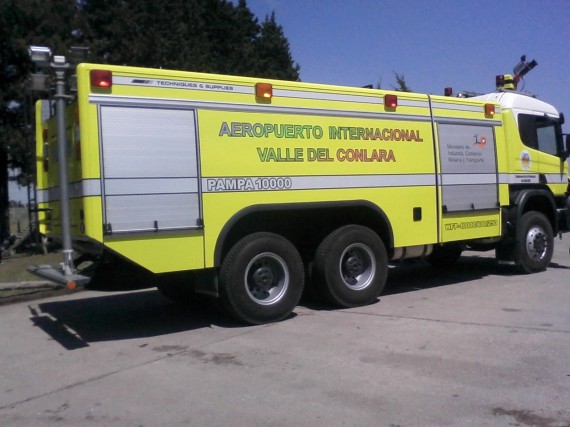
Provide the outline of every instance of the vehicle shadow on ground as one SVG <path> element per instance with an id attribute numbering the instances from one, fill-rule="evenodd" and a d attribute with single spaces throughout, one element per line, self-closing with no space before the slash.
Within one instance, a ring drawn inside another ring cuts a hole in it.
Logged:
<path id="1" fill-rule="evenodd" d="M 234 320 L 212 301 L 204 298 L 187 305 L 176 304 L 165 298 L 154 288 L 128 293 L 111 293 L 107 292 L 91 297 L 80 297 L 63 301 L 46 302 L 29 305 L 32 323 L 68 350 L 88 347 L 89 343 L 150 337 L 201 329 L 215 326 L 226 328 L 244 327 L 244 325 Z M 492 275 L 499 276 L 510 276 L 519 274 L 513 265 L 501 265 L 493 258 L 475 255 L 465 255 L 455 264 L 442 268 L 436 268 L 422 260 L 408 260 L 390 267 L 387 284 L 382 295 L 385 296 L 437 287 L 458 285 Z M 315 296 L 314 292 L 306 292 L 300 303 L 301 306 L 318 311 L 327 311 L 336 309 Z M 550 267 L 559 268 L 570 268 L 553 263 Z M 308 282 L 307 289 L 312 286 Z"/>
<path id="2" fill-rule="evenodd" d="M 95 342 L 150 337 L 217 326 L 225 328 L 243 327 L 218 308 L 213 307 L 213 303 L 205 299 L 186 305 L 176 304 L 163 297 L 155 288 L 131 293 L 106 293 L 92 297 L 83 297 L 71 300 L 41 303 L 29 305 L 32 323 L 41 329 L 65 348 L 69 350 L 86 347 Z"/>
<path id="3" fill-rule="evenodd" d="M 394 263 L 390 265 L 386 286 L 380 298 L 375 302 L 379 302 L 382 296 L 386 296 L 438 287 L 457 285 L 490 276 L 511 276 L 520 274 L 513 264 L 500 264 L 494 257 L 482 256 L 476 253 L 462 256 L 456 263 L 443 267 L 434 267 L 426 261 L 421 259 L 412 259 Z M 316 310 L 330 310 L 334 308 L 329 305 L 325 304 L 315 296 L 315 291 L 308 291 L 301 303 L 305 307 Z"/>
<path id="4" fill-rule="evenodd" d="M 520 274 L 513 264 L 499 264 L 495 258 L 476 255 L 467 255 L 460 258 L 456 263 L 442 267 L 434 267 L 426 261 L 421 259 L 413 259 L 394 264 L 390 269 L 385 289 L 382 295 L 389 295 L 450 285 L 456 285 L 490 276 L 511 276 Z"/>

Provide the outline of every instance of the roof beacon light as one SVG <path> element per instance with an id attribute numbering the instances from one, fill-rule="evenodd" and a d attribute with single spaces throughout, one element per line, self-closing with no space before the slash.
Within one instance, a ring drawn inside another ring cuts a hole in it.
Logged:
<path id="1" fill-rule="evenodd" d="M 384 104 L 386 108 L 395 109 L 397 108 L 398 104 L 398 96 L 393 94 L 387 94 L 385 95 L 384 96 Z"/>
<path id="2" fill-rule="evenodd" d="M 272 98 L 273 94 L 272 88 L 272 84 L 268 83 L 256 83 L 255 87 L 255 91 L 256 97 L 268 100 Z"/>
<path id="3" fill-rule="evenodd" d="M 445 88 L 444 89 L 444 96 L 448 96 L 446 97 L 452 96 L 453 92 L 453 89 L 451 87 L 447 87 Z"/>
<path id="4" fill-rule="evenodd" d="M 92 87 L 107 88 L 112 88 L 112 72 L 108 70 L 90 70 L 90 82 Z"/>
<path id="5" fill-rule="evenodd" d="M 497 75 L 496 78 L 496 85 L 497 89 L 508 90 L 516 90 L 516 84 L 514 80 L 512 75 L 508 74 L 504 74 L 506 75 Z"/>
<path id="6" fill-rule="evenodd" d="M 526 56 L 524 55 L 520 57 L 520 61 L 513 69 L 513 74 L 508 74 L 500 75 L 496 76 L 496 86 L 498 90 L 516 90 L 519 83 L 527 73 L 537 66 L 538 64 L 536 60 L 526 61 Z"/>

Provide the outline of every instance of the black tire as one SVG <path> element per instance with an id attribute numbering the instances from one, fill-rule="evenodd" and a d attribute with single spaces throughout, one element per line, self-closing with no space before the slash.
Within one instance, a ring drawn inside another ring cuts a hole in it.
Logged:
<path id="1" fill-rule="evenodd" d="M 552 227 L 549 221 L 542 213 L 534 211 L 530 211 L 522 215 L 517 225 L 516 240 L 514 251 L 514 260 L 517 267 L 522 273 L 532 273 L 545 270 L 550 263 L 553 255 L 554 237 Z"/>
<path id="2" fill-rule="evenodd" d="M 388 267 L 387 253 L 383 243 L 376 233 L 369 228 L 357 225 L 348 225 L 339 228 L 332 232 L 321 242 L 317 249 L 313 269 L 313 275 L 316 286 L 322 295 L 331 303 L 343 307 L 352 307 L 370 304 L 375 301 L 382 291 L 386 282 Z"/>
<path id="3" fill-rule="evenodd" d="M 439 245 L 434 246 L 431 254 L 426 257 L 426 260 L 433 266 L 439 268 L 443 268 L 454 264 L 458 261 L 461 256 L 463 249 L 462 245 L 450 243 L 449 244 Z"/>
<path id="4" fill-rule="evenodd" d="M 223 306 L 235 317 L 241 321 L 250 324 L 260 324 L 278 321 L 288 317 L 300 300 L 304 285 L 304 271 L 302 259 L 294 246 L 286 239 L 276 234 L 270 233 L 255 233 L 244 238 L 234 245 L 223 261 L 219 277 L 220 281 L 219 285 L 220 297 Z"/>

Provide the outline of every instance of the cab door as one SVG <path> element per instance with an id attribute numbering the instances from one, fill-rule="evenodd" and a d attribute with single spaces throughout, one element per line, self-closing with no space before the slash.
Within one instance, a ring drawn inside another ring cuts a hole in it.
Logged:
<path id="1" fill-rule="evenodd" d="M 539 175 L 539 181 L 550 186 L 554 193 L 564 193 L 567 183 L 567 175 L 565 171 L 564 162 L 558 155 L 560 151 L 562 143 L 562 136 L 559 120 L 546 115 L 528 112 L 518 114 L 518 122 L 520 134 L 524 145 L 534 150 L 535 158 L 537 164 Z"/>

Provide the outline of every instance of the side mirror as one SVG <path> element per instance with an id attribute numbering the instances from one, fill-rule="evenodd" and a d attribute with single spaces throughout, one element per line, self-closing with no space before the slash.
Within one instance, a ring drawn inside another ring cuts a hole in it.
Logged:
<path id="1" fill-rule="evenodd" d="M 561 152 L 560 151 L 559 156 L 562 160 L 566 160 L 569 156 L 570 158 L 570 134 L 563 134 L 563 146 Z"/>

